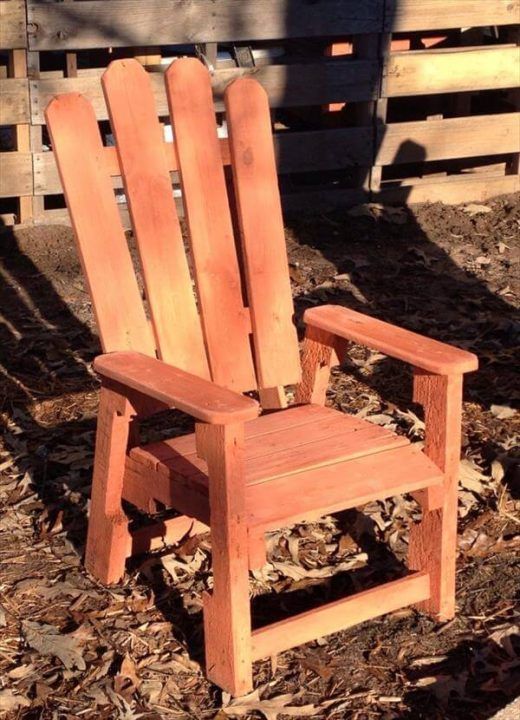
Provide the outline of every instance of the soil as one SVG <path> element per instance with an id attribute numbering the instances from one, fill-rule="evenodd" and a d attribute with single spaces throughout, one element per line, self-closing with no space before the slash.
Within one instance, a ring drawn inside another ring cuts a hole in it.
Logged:
<path id="1" fill-rule="evenodd" d="M 69 228 L 38 227 L 0 234 L 2 285 L 0 293 L 3 445 L 0 449 L 0 717 L 51 720 L 79 718 L 266 718 L 307 717 L 362 720 L 490 718 L 520 692 L 520 625 L 517 605 L 520 582 L 520 428 L 518 371 L 520 271 L 520 202 L 517 196 L 505 196 L 483 205 L 384 208 L 377 205 L 288 219 L 286 231 L 298 325 L 305 308 L 324 303 L 342 304 L 478 353 L 482 367 L 465 382 L 456 619 L 441 625 L 410 608 L 292 650 L 255 666 L 255 693 L 235 702 L 205 680 L 202 669 L 201 593 L 211 585 L 209 537 L 188 538 L 179 546 L 147 558 L 132 559 L 123 583 L 109 590 L 94 582 L 82 566 L 92 463 L 98 384 L 89 364 L 101 349 Z M 268 535 L 269 565 L 252 577 L 255 613 L 261 623 L 316 602 L 359 590 L 402 574 L 410 523 L 420 515 L 412 498 L 393 499 Z M 334 370 L 327 403 L 420 440 L 423 428 L 420 410 L 410 402 L 411 378 L 407 367 L 354 345 L 342 369 Z M 187 431 L 188 419 L 170 412 L 146 428 L 146 438 Z"/>

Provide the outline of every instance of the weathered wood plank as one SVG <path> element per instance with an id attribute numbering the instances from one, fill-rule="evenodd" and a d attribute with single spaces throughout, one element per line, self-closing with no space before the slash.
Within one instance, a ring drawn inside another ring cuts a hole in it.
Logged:
<path id="1" fill-rule="evenodd" d="M 503 154 L 520 152 L 520 112 L 494 115 L 389 124 L 378 128 L 377 147 L 375 165 L 386 165 Z"/>
<path id="2" fill-rule="evenodd" d="M 32 194 L 32 157 L 31 153 L 25 152 L 6 152 L 0 154 L 0 197 L 14 197 Z"/>
<path id="3" fill-rule="evenodd" d="M 496 25 L 517 24 L 520 13 L 520 0 L 386 0 L 385 27 L 385 32 L 397 32 L 472 27 L 481 27 L 489 25 Z"/>
<path id="4" fill-rule="evenodd" d="M 0 125 L 13 125 L 26 123 L 30 123 L 29 88 L 28 79 L 0 78 Z"/>
<path id="5" fill-rule="evenodd" d="M 20 49 L 27 47 L 26 21 L 25 4 L 24 0 L 0 0 L 0 48 L 5 49 Z"/>
<path id="6" fill-rule="evenodd" d="M 383 97 L 394 97 L 517 87 L 520 74 L 520 49 L 516 47 L 489 46 L 485 47 L 437 51 L 433 50 L 391 54 L 388 58 L 382 90 Z"/>
<path id="7" fill-rule="evenodd" d="M 317 63 L 282 65 L 267 65 L 251 69 L 241 68 L 218 70 L 211 76 L 216 108 L 219 112 L 224 110 L 223 95 L 228 84 L 241 75 L 253 75 L 267 90 L 271 107 L 291 107 L 324 104 L 330 102 L 360 101 L 375 98 L 377 94 L 377 63 L 369 61 L 335 60 L 324 60 Z M 50 100 L 57 94 L 77 92 L 86 96 L 93 105 L 98 120 L 109 119 L 98 77 L 81 76 L 76 78 L 41 78 L 32 84 L 33 96 L 31 110 L 33 124 L 44 124 L 43 111 Z M 164 116 L 168 114 L 163 74 L 152 72 L 151 80 L 159 115 Z"/>
<path id="8" fill-rule="evenodd" d="M 371 127 L 363 128 L 345 128 L 320 131 L 288 132 L 277 134 L 273 137 L 279 173 L 288 173 L 340 169 L 352 166 L 370 164 L 372 157 L 373 140 Z M 52 152 L 34 153 L 34 178 L 36 195 L 58 194 L 62 192 L 61 184 Z M 107 162 L 110 166 L 110 173 L 115 179 L 121 175 L 114 147 L 105 148 Z M 172 143 L 164 145 L 168 151 L 168 160 L 170 172 L 177 172 L 177 165 Z M 229 165 L 229 153 L 227 140 L 221 140 L 221 149 L 224 163 Z M 114 186 L 121 187 L 122 183 L 119 179 Z M 302 157 L 301 148 L 305 147 L 305 153 Z M 172 179 L 177 180 L 176 173 Z"/>
<path id="9" fill-rule="evenodd" d="M 124 46 L 149 46 L 151 37 L 155 45 L 280 39 L 295 37 L 320 37 L 379 31 L 383 20 L 383 6 L 380 0 L 324 0 L 313 2 L 306 0 L 257 0 L 251 3 L 240 0 L 149 0 L 145 4 L 140 0 L 119 0 L 115 2 L 97 0 L 78 3 L 28 3 L 28 18 L 30 25 L 29 45 L 35 50 L 83 49 Z"/>
<path id="10" fill-rule="evenodd" d="M 416 182 L 412 185 L 404 185 L 397 187 L 383 187 L 379 193 L 373 195 L 373 200 L 384 203 L 429 203 L 440 202 L 451 205 L 472 201 L 481 202 L 502 194 L 514 193 L 520 191 L 520 179 L 517 174 L 499 177 L 470 177 L 461 175 L 447 177 L 445 182 L 426 180 Z"/>

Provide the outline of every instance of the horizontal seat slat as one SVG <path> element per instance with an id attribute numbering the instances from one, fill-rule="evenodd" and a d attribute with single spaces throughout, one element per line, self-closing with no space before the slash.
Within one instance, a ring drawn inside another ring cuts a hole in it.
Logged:
<path id="1" fill-rule="evenodd" d="M 245 424 L 245 467 L 249 524 L 257 528 L 273 528 L 311 516 L 316 517 L 385 496 L 414 491 L 441 483 L 443 478 L 440 469 L 425 456 L 417 445 L 410 445 L 407 439 L 382 428 L 331 409 L 312 405 L 298 407 L 261 417 Z M 132 478 L 126 483 L 126 491 L 143 503 L 149 495 L 183 512 L 195 494 L 202 509 L 198 519 L 206 523 L 209 512 L 207 496 L 208 481 L 205 462 L 196 455 L 194 435 L 190 434 L 179 438 L 132 449 L 126 465 Z"/>
<path id="2" fill-rule="evenodd" d="M 426 600 L 430 597 L 430 577 L 428 573 L 417 573 L 362 592 L 355 595 L 300 614 L 254 631 L 252 635 L 252 651 L 253 661 L 265 658 L 315 639 L 347 628 L 375 617 L 395 611 L 403 607 Z"/>

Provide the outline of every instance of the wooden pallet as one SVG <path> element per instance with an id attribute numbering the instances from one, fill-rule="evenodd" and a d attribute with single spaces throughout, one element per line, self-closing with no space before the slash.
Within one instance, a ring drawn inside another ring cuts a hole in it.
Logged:
<path id="1" fill-rule="evenodd" d="M 223 111 L 223 89 L 236 77 L 252 73 L 267 89 L 277 129 L 276 148 L 285 209 L 323 208 L 372 200 L 387 202 L 463 202 L 519 190 L 520 121 L 517 86 L 520 75 L 518 37 L 519 0 L 328 0 L 313 4 L 297 0 L 261 0 L 241 18 L 241 4 L 231 0 L 187 0 L 187 13 L 168 14 L 169 0 L 138 3 L 133 0 L 41 3 L 18 0 L 0 0 L 0 47 L 8 51 L 9 63 L 0 79 L 0 124 L 14 127 L 12 151 L 0 153 L 0 206 L 10 207 L 5 223 L 69 223 L 53 155 L 48 150 L 43 109 L 55 94 L 80 91 L 92 101 L 100 124 L 109 119 L 99 78 L 112 56 L 135 56 L 150 69 L 158 111 L 167 114 L 161 59 L 164 47 L 187 41 L 199 43 L 212 67 L 216 111 Z M 259 48 L 277 44 L 287 51 L 273 62 L 264 56 L 252 67 L 237 67 L 233 60 L 218 60 L 217 48 L 231 39 L 237 44 L 248 42 Z M 306 49 L 323 44 L 322 38 L 343 36 L 345 43 L 307 55 L 296 47 L 297 38 L 306 37 Z M 489 97 L 489 110 L 476 115 L 472 102 L 484 93 Z M 219 11 L 208 24 L 204 18 L 216 2 Z M 485 26 L 500 28 L 495 39 L 482 31 Z M 125 202 L 120 205 L 124 224 L 129 223 Z M 314 111 L 318 106 L 324 110 L 321 122 Z M 113 175 L 116 189 L 122 186 L 119 176 Z"/>

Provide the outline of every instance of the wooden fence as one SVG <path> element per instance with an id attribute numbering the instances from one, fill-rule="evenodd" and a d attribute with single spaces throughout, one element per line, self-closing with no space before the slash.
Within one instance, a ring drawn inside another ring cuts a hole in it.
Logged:
<path id="1" fill-rule="evenodd" d="M 520 0 L 254 0 L 67 0 L 60 2 L 0 0 L 0 117 L 2 150 L 0 154 L 0 215 L 4 223 L 67 223 L 60 184 L 44 123 L 44 106 L 57 93 L 76 91 L 90 97 L 103 132 L 109 140 L 107 114 L 99 78 L 111 58 L 138 56 L 150 72 L 160 116 L 168 115 L 162 77 L 168 58 L 196 52 L 211 67 L 217 112 L 223 111 L 222 95 L 227 84 L 241 74 L 252 74 L 266 87 L 271 103 L 282 192 L 286 208 L 322 207 L 373 200 L 388 202 L 465 202 L 517 190 L 520 143 L 518 24 L 520 20 Z M 123 218 L 125 214 L 124 196 L 119 189 Z M 114 177 L 114 186 L 120 188 L 120 178 Z"/>

